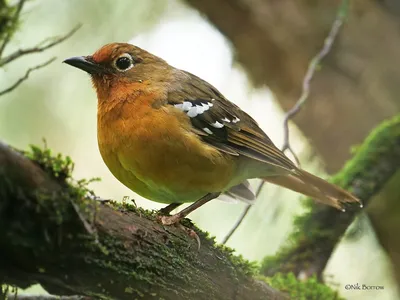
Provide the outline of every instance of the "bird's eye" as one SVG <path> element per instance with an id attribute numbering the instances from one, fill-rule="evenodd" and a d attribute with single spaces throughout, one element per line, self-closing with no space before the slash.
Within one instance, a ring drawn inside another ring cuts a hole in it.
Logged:
<path id="1" fill-rule="evenodd" d="M 114 63 L 115 67 L 120 71 L 126 71 L 133 67 L 133 60 L 131 55 L 127 53 L 126 53 L 124 54 L 123 54 L 116 59 Z"/>

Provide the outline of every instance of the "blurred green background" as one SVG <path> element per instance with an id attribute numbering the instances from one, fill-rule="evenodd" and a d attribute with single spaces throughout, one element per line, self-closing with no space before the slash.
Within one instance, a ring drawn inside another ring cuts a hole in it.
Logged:
<path id="1" fill-rule="evenodd" d="M 113 177 L 104 164 L 97 149 L 96 128 L 96 96 L 87 75 L 62 63 L 63 59 L 73 56 L 90 54 L 104 44 L 112 42 L 130 42 L 166 59 L 170 64 L 191 72 L 212 83 L 227 97 L 255 118 L 278 147 L 282 144 L 283 128 L 283 113 L 268 88 L 254 88 L 241 66 L 236 63 L 230 43 L 196 11 L 182 2 L 173 0 L 137 0 L 133 1 L 89 0 L 37 0 L 28 2 L 22 14 L 22 25 L 4 54 L 10 53 L 17 49 L 29 47 L 49 37 L 64 34 L 80 22 L 83 26 L 70 39 L 40 54 L 28 55 L 8 65 L 0 71 L 1 89 L 6 88 L 23 75 L 26 69 L 56 55 L 57 60 L 47 67 L 31 74 L 29 79 L 14 91 L 0 98 L 0 139 L 16 148 L 27 149 L 29 144 L 42 145 L 45 137 L 49 148 L 72 157 L 75 163 L 74 178 L 102 177 L 102 181 L 91 185 L 98 196 L 120 200 L 125 196 L 133 197 L 139 206 L 158 210 L 162 205 L 143 199 L 126 188 Z M 358 239 L 343 239 L 331 259 L 325 272 L 326 279 L 347 299 L 376 299 L 389 300 L 400 299 L 399 293 L 393 280 L 389 261 L 379 246 L 367 220 Z M 302 211 L 299 195 L 283 189 L 267 185 L 243 224 L 227 244 L 249 260 L 260 260 L 266 255 L 273 254 L 286 239 L 292 227 L 291 221 L 294 215 Z M 242 202 L 233 204 L 221 201 L 213 201 L 189 216 L 200 227 L 215 235 L 220 242 L 233 225 L 245 206 Z M 297 128 L 291 126 L 291 142 L 302 163 L 302 167 L 323 176 L 322 165 Z M 346 291 L 344 285 L 358 283 L 373 285 L 383 285 L 386 289 L 378 291 Z M 37 286 L 31 292 L 41 291 Z M 253 181 L 254 188 L 258 185 L 258 181 Z"/>

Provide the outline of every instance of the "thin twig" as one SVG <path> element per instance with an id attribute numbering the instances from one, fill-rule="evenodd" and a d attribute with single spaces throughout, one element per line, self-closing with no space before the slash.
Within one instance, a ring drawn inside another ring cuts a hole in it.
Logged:
<path id="1" fill-rule="evenodd" d="M 310 93 L 310 83 L 313 77 L 318 66 L 321 62 L 324 57 L 332 50 L 332 46 L 347 15 L 349 3 L 349 0 L 343 0 L 341 4 L 334 22 L 333 23 L 330 31 L 324 42 L 324 44 L 322 48 L 317 54 L 310 62 L 305 76 L 303 80 L 302 89 L 302 93 L 300 97 L 296 103 L 286 114 L 284 120 L 284 142 L 282 148 L 283 153 L 287 150 L 293 155 L 295 159 L 297 164 L 300 165 L 299 161 L 295 153 L 291 147 L 289 139 L 289 128 L 288 126 L 289 120 L 293 118 L 301 109 L 304 104 L 308 98 Z"/>
<path id="2" fill-rule="evenodd" d="M 34 47 L 25 49 L 20 49 L 12 53 L 4 58 L 0 60 L 0 67 L 2 67 L 7 64 L 25 55 L 33 53 L 37 53 L 42 52 L 64 41 L 73 35 L 81 26 L 80 24 L 79 24 L 71 30 L 71 31 L 64 35 L 59 37 L 48 38 L 45 40 L 41 42 Z"/>
<path id="3" fill-rule="evenodd" d="M 241 224 L 247 215 L 253 205 L 251 204 L 246 204 L 246 206 L 242 213 L 234 225 L 222 241 L 222 244 L 226 244 L 227 242 Z M 257 189 L 257 190 L 255 194 L 255 199 L 257 199 L 262 190 L 264 181 L 263 180 Z"/>
<path id="4" fill-rule="evenodd" d="M 28 69 L 23 77 L 19 78 L 14 84 L 7 88 L 1 91 L 0 92 L 0 96 L 2 96 L 12 91 L 18 87 L 22 82 L 28 79 L 30 73 L 34 71 L 42 68 L 45 67 L 51 63 L 57 58 L 55 57 L 52 58 L 44 63 Z"/>
<path id="5" fill-rule="evenodd" d="M 289 136 L 289 129 L 288 124 L 290 119 L 294 117 L 299 112 L 309 96 L 310 92 L 310 83 L 318 66 L 324 57 L 331 51 L 333 44 L 346 17 L 348 12 L 349 0 L 343 0 L 341 4 L 334 22 L 333 23 L 330 32 L 326 38 L 323 47 L 314 57 L 310 62 L 305 76 L 303 80 L 302 89 L 302 94 L 294 106 L 286 113 L 283 124 L 284 130 L 284 142 L 281 150 L 284 152 L 287 150 L 292 154 L 298 166 L 300 166 L 300 161 L 290 145 Z M 225 245 L 227 242 L 243 221 L 247 215 L 252 205 L 247 205 L 241 215 L 232 228 L 225 237 L 222 242 Z M 256 199 L 263 188 L 266 181 L 262 181 L 259 186 L 256 193 Z"/>
<path id="6" fill-rule="evenodd" d="M 19 19 L 20 14 L 24 5 L 26 1 L 27 0 L 20 0 L 16 6 L 16 10 L 11 22 L 12 22 L 12 25 L 10 26 L 15 26 Z M 13 34 L 13 30 L 10 30 L 7 34 L 3 42 L 0 47 L 0 57 L 1 57 L 3 52 L 10 40 Z"/>
<path id="7" fill-rule="evenodd" d="M 251 204 L 246 204 L 246 206 L 242 213 L 234 225 L 222 241 L 222 244 L 226 244 L 231 237 L 241 224 L 247 215 L 249 211 L 252 206 Z"/>

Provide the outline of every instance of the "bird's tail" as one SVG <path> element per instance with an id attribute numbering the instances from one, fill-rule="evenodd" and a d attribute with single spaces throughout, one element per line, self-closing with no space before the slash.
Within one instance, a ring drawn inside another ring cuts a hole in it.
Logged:
<path id="1" fill-rule="evenodd" d="M 343 203 L 359 202 L 361 207 L 362 207 L 361 201 L 350 193 L 341 188 L 307 172 L 299 169 L 297 174 L 264 177 L 263 180 L 290 189 L 294 191 L 310 197 L 320 202 L 344 211 Z"/>

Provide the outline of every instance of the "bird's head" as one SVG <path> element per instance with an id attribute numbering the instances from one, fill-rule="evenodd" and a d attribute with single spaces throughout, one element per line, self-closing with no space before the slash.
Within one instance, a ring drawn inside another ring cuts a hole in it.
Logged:
<path id="1" fill-rule="evenodd" d="M 92 55 L 72 57 L 63 61 L 65 63 L 85 71 L 90 74 L 92 81 L 100 99 L 104 97 L 109 97 L 110 93 L 114 92 L 118 89 L 124 88 L 124 90 L 143 84 L 148 85 L 157 82 L 165 81 L 168 77 L 171 67 L 162 59 L 140 48 L 130 44 L 124 43 L 112 43 L 102 47 Z"/>

